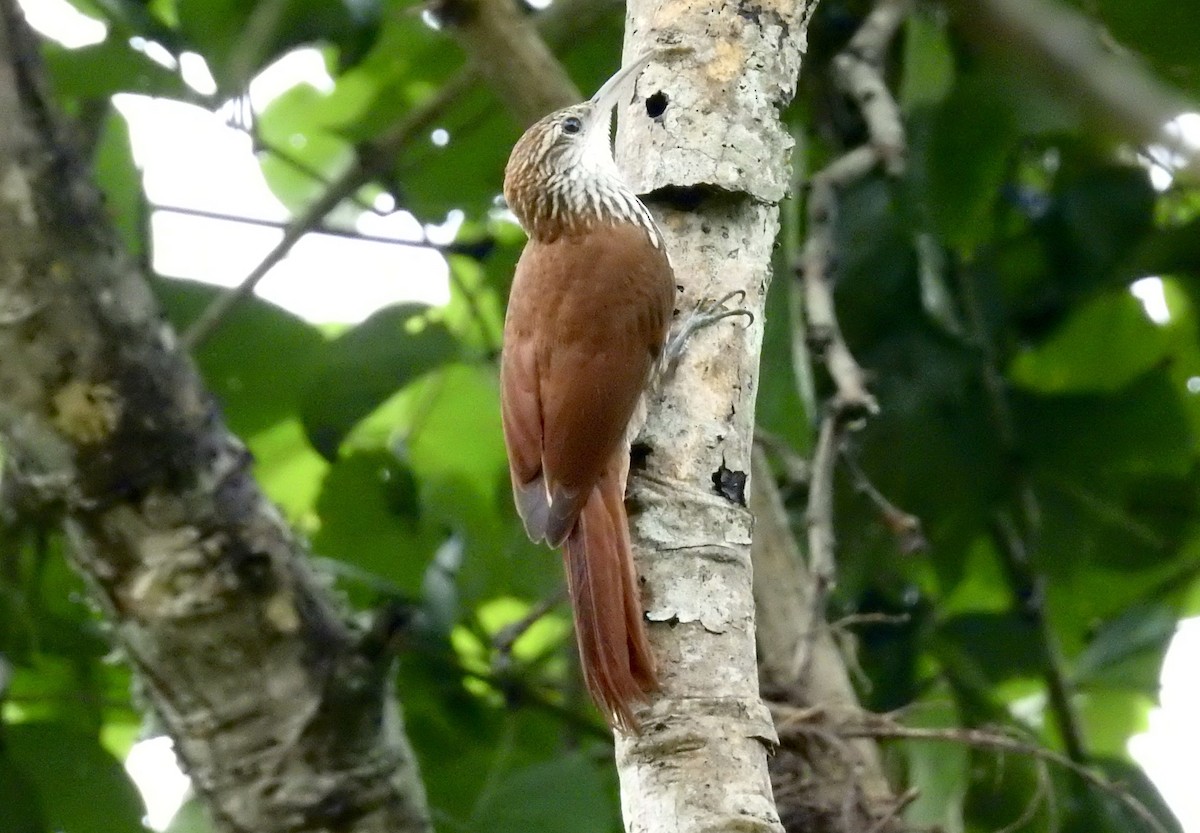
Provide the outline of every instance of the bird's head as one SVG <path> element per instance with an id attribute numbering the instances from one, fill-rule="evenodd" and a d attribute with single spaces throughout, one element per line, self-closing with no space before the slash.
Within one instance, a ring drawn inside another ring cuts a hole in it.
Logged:
<path id="1" fill-rule="evenodd" d="M 589 100 L 551 113 L 526 130 L 513 148 L 505 172 L 504 193 L 509 206 L 530 235 L 538 236 L 540 230 L 554 223 L 572 222 L 568 215 L 599 211 L 604 208 L 605 197 L 613 190 L 628 190 L 613 159 L 611 140 L 612 110 L 637 76 L 655 55 L 651 53 L 642 56 L 617 72 Z"/>

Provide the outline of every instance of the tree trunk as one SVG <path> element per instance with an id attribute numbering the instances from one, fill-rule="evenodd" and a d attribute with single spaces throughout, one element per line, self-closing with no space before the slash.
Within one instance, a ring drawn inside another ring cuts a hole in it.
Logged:
<path id="1" fill-rule="evenodd" d="M 643 718 L 642 734 L 618 738 L 617 757 L 626 827 L 630 831 L 781 830 L 767 772 L 767 754 L 776 737 L 771 719 L 758 694 L 750 553 L 752 519 L 746 507 L 763 307 L 782 198 L 788 186 L 791 141 L 778 116 L 794 93 L 814 2 L 758 6 L 630 1 L 627 18 L 626 61 L 657 48 L 683 47 L 659 54 L 642 75 L 631 103 L 619 109 L 618 163 L 661 224 L 681 289 L 678 308 L 684 315 L 702 301 L 741 291 L 755 322 L 732 317 L 695 336 L 676 372 L 654 402 L 639 444 L 646 463 L 635 471 L 630 487 L 635 545 L 652 625 L 651 635 L 664 689 Z"/>
<path id="2" fill-rule="evenodd" d="M 26 499 L 58 511 L 68 532 L 75 561 L 113 625 L 114 638 L 133 666 L 220 830 L 235 831 L 429 831 L 422 784 L 390 689 L 391 661 L 377 639 L 364 639 L 347 627 L 324 590 L 310 574 L 286 524 L 252 482 L 246 450 L 225 429 L 212 400 L 161 317 L 145 280 L 121 248 L 96 189 L 55 114 L 45 87 L 38 49 L 12 0 L 0 0 L 0 300 L 0 432 L 7 478 L 18 481 Z"/>

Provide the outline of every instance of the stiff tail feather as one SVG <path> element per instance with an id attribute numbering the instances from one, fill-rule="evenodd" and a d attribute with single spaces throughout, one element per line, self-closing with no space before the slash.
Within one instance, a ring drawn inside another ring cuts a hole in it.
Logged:
<path id="1" fill-rule="evenodd" d="M 632 706 L 646 700 L 647 693 L 657 688 L 657 677 L 644 623 L 624 501 L 624 465 L 610 465 L 592 491 L 562 549 L 574 614 L 575 627 L 585 681 L 593 699 L 611 724 L 630 732 L 639 729 Z"/>

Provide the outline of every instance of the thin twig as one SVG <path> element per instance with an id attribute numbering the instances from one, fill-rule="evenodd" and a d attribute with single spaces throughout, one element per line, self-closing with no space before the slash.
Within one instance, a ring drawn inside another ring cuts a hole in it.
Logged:
<path id="1" fill-rule="evenodd" d="M 878 413 L 878 403 L 868 389 L 865 373 L 844 341 L 837 318 L 833 291 L 836 256 L 837 190 L 868 175 L 883 160 L 887 171 L 897 173 L 903 169 L 904 139 L 899 112 L 882 76 L 882 57 L 908 10 L 908 0 L 880 0 L 834 64 L 840 87 L 850 92 L 864 112 L 870 133 L 868 143 L 848 151 L 812 176 L 806 210 L 807 235 L 796 271 L 804 286 L 805 336 L 813 354 L 822 358 L 836 391 L 822 412 L 812 467 L 807 509 L 809 567 L 814 579 L 813 612 L 814 622 L 823 615 L 826 597 L 835 582 L 834 472 L 844 433 L 854 420 Z"/>
<path id="2" fill-rule="evenodd" d="M 538 621 L 557 605 L 561 604 L 565 597 L 565 590 L 561 588 L 554 593 L 533 605 L 525 616 L 499 630 L 492 638 L 492 648 L 500 654 L 511 654 L 515 642 L 522 636 Z"/>
<path id="3" fill-rule="evenodd" d="M 865 625 L 880 625 L 897 626 L 909 623 L 912 618 L 910 614 L 890 614 L 878 612 L 849 614 L 830 623 L 830 628 L 834 630 L 844 630 Z"/>
<path id="4" fill-rule="evenodd" d="M 897 818 L 904 809 L 919 797 L 920 792 L 916 787 L 911 787 L 899 796 L 885 815 L 881 816 L 872 824 L 866 833 L 881 833 L 887 825 Z"/>
<path id="5" fill-rule="evenodd" d="M 837 203 L 836 188 L 861 178 L 870 172 L 879 161 L 879 153 L 870 145 L 864 145 L 841 157 L 812 177 L 807 210 L 807 235 L 799 272 L 805 287 L 805 310 L 808 327 L 807 337 L 814 354 L 822 357 L 837 390 L 833 402 L 836 413 L 876 414 L 879 406 L 867 388 L 864 373 L 844 342 L 837 319 L 833 295 L 833 281 Z"/>
<path id="6" fill-rule="evenodd" d="M 1052 793 L 1047 762 L 1038 760 L 1036 768 L 1036 789 L 1019 816 L 1011 822 L 994 833 L 1013 833 L 1026 827 L 1035 817 L 1039 808 L 1045 803 L 1049 806 L 1047 799 Z"/>
<path id="7" fill-rule="evenodd" d="M 355 230 L 338 228 L 322 222 L 309 231 L 314 233 L 366 242 L 374 242 L 404 247 L 429 249 L 441 252 L 453 252 L 456 248 L 454 244 L 440 244 L 432 242 L 426 237 L 418 239 L 405 239 L 361 232 Z M 150 204 L 149 209 L 155 211 L 244 224 L 284 230 L 290 225 L 287 221 L 221 212 L 185 206 L 165 204 Z"/>
<path id="8" fill-rule="evenodd" d="M 1059 644 L 1045 610 L 1044 578 L 1033 573 L 1026 544 L 1012 519 L 1006 514 L 1000 514 L 992 525 L 992 534 L 1002 559 L 1021 617 L 1030 623 L 1037 635 L 1044 681 L 1046 685 L 1050 707 L 1069 758 L 1078 764 L 1083 765 L 1088 757 L 1080 718 L 1073 702 L 1073 690 Z"/>
<path id="9" fill-rule="evenodd" d="M 865 713 L 844 719 L 839 716 L 836 721 L 826 720 L 824 710 L 817 708 L 798 708 L 773 704 L 772 708 L 782 747 L 791 748 L 819 729 L 822 734 L 832 733 L 844 739 L 865 738 L 880 740 L 913 740 L 955 743 L 979 749 L 1015 754 L 1056 765 L 1072 773 L 1085 782 L 1119 801 L 1154 833 L 1169 833 L 1168 828 L 1138 799 L 1120 786 L 1063 754 L 1036 744 L 1023 741 L 1001 732 L 970 728 L 940 729 L 903 726 L 888 716 Z M 815 720 L 821 720 L 819 727 L 813 725 Z"/>
<path id="10" fill-rule="evenodd" d="M 838 86 L 853 98 L 865 118 L 870 142 L 881 158 L 885 171 L 892 176 L 903 175 L 907 156 L 907 146 L 901 114 L 883 76 L 883 64 L 888 46 L 910 11 L 911 0 L 881 0 L 868 15 L 842 52 L 835 57 L 833 65 Z"/>
<path id="11" fill-rule="evenodd" d="M 843 446 L 842 459 L 854 483 L 856 490 L 865 495 L 876 508 L 884 525 L 895 538 L 903 554 L 910 555 L 928 549 L 928 543 L 925 537 L 920 519 L 916 516 L 901 509 L 889 500 L 874 484 L 859 464 L 853 453 Z"/>
<path id="12" fill-rule="evenodd" d="M 957 271 L 957 281 L 968 328 L 968 337 L 979 353 L 979 371 L 989 414 L 1008 470 L 1006 475 L 1011 487 L 1011 511 L 999 513 L 992 524 L 992 536 L 1003 563 L 1015 601 L 1023 618 L 1032 624 L 1038 636 L 1042 657 L 1042 674 L 1046 684 L 1050 709 L 1069 756 L 1078 764 L 1083 764 L 1087 758 L 1081 721 L 1072 701 L 1072 690 L 1056 636 L 1045 609 L 1044 579 L 1033 572 L 1031 557 L 1037 546 L 1040 518 L 1037 499 L 1026 473 L 1018 469 L 1012 461 L 1018 459 L 1015 421 L 1007 394 L 1007 387 L 1000 369 L 1002 363 L 990 335 L 972 270 L 964 268 Z"/>
<path id="13" fill-rule="evenodd" d="M 835 580 L 835 549 L 834 498 L 833 494 L 834 476 L 840 432 L 837 419 L 827 415 L 821 423 L 812 465 L 806 516 L 809 568 L 815 579 L 817 608 L 823 609 L 825 599 Z"/>

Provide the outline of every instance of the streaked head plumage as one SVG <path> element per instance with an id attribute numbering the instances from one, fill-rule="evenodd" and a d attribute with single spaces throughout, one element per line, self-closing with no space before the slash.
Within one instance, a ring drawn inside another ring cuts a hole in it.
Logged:
<path id="1" fill-rule="evenodd" d="M 628 84 L 651 59 L 652 54 L 640 57 L 610 78 L 590 100 L 558 110 L 541 119 L 527 130 L 514 146 L 505 170 L 504 193 L 509 206 L 531 237 L 547 239 L 582 231 L 611 214 L 613 221 L 645 222 L 648 214 L 621 176 L 612 155 L 611 138 L 612 111 Z"/>

